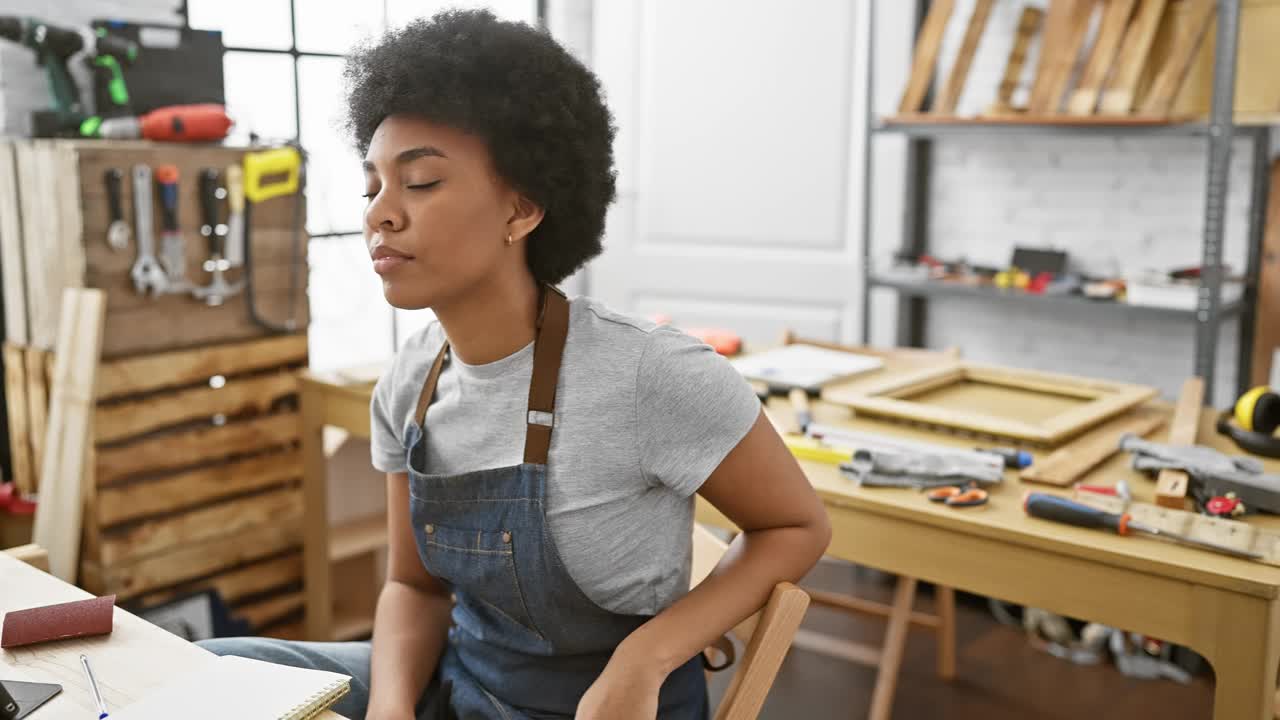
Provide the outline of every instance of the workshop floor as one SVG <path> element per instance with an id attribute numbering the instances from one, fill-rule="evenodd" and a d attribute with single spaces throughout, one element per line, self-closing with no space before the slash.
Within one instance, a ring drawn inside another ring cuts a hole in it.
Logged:
<path id="1" fill-rule="evenodd" d="M 1089 667 L 1074 666 L 1030 647 L 1020 629 L 997 624 L 982 602 L 957 602 L 957 680 L 947 683 L 936 677 L 934 639 L 926 629 L 911 630 L 892 712 L 892 720 L 1025 720 L 1029 718 L 1109 720 L 1156 718 L 1163 720 L 1202 720 L 1212 717 L 1212 679 L 1202 675 L 1187 687 L 1167 680 L 1147 681 L 1126 678 L 1111 664 Z M 866 719 L 876 676 L 875 669 L 805 650 L 793 649 L 783 666 L 761 716 L 766 720 L 836 720 Z M 882 574 L 825 561 L 804 581 L 807 586 L 889 602 L 893 589 Z M 811 608 L 802 627 L 853 641 L 879 645 L 884 634 L 885 621 Z M 917 598 L 916 609 L 932 611 L 932 593 Z M 713 700 L 722 692 L 727 679 L 718 677 L 712 684 Z"/>

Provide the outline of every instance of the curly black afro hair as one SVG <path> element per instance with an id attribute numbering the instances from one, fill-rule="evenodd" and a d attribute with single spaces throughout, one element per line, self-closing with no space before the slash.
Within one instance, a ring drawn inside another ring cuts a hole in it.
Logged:
<path id="1" fill-rule="evenodd" d="M 539 282 L 558 283 L 601 252 L 606 210 L 616 195 L 612 143 L 616 131 L 596 77 L 546 33 L 523 23 L 499 21 L 490 11 L 451 11 L 415 21 L 353 50 L 345 67 L 348 98 L 346 125 L 361 153 L 366 153 L 376 128 L 389 114 L 409 113 L 476 135 L 486 142 L 497 172 L 518 191 L 543 208 L 546 216 L 526 242 L 528 267 Z"/>

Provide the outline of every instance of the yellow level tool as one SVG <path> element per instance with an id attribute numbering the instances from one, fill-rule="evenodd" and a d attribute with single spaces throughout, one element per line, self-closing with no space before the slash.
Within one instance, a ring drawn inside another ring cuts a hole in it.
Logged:
<path id="1" fill-rule="evenodd" d="M 828 445 L 816 439 L 805 436 L 791 435 L 783 435 L 784 442 L 795 457 L 799 459 L 809 460 L 836 465 L 851 460 L 854 452 L 852 449 Z"/>

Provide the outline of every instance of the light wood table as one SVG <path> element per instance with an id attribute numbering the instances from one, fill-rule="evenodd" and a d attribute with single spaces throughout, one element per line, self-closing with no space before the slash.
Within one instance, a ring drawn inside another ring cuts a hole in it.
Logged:
<path id="1" fill-rule="evenodd" d="M 1119 537 L 1024 516 L 1020 499 L 1027 489 L 1067 495 L 1057 488 L 1022 483 L 1011 471 L 986 506 L 958 510 L 930 503 L 918 491 L 857 488 L 831 465 L 802 460 L 801 465 L 826 504 L 834 531 L 828 555 L 896 574 L 1114 626 L 1191 647 L 1207 658 L 1216 671 L 1215 716 L 1218 720 L 1257 720 L 1272 717 L 1280 650 L 1280 568 L 1138 537 Z M 333 638 L 345 626 L 370 619 L 335 617 L 331 604 L 330 567 L 336 543 L 327 528 L 322 428 L 327 425 L 341 427 L 358 437 L 368 438 L 371 383 L 305 373 L 301 385 L 307 496 L 306 574 L 308 639 Z M 817 420 L 896 436 L 969 448 L 987 442 L 869 418 L 852 419 L 850 411 L 825 403 L 813 404 Z M 1129 469 L 1127 455 L 1118 454 L 1086 477 L 1106 485 L 1124 477 L 1140 501 L 1153 502 L 1154 482 Z M 1232 454 L 1240 452 L 1213 430 L 1213 413 L 1205 410 L 1198 440 Z M 733 526 L 705 502 L 699 502 L 698 521 L 729 528 Z M 784 398 L 770 404 L 781 422 L 791 412 Z M 1254 517 L 1249 521 L 1280 529 L 1280 517 Z M 355 527 L 338 537 L 366 537 Z M 369 543 L 385 542 L 385 530 Z M 1280 472 L 1280 463 L 1270 462 L 1269 471 Z M 1164 428 L 1150 437 L 1162 441 Z"/>
<path id="2" fill-rule="evenodd" d="M 79 660 L 81 654 L 88 656 L 109 712 L 120 709 L 173 678 L 197 669 L 214 656 L 207 651 L 116 607 L 112 634 L 106 636 L 60 641 L 0 651 L 0 679 L 60 684 L 63 691 L 32 715 L 32 720 L 83 720 L 97 716 L 97 710 Z M 12 610 L 91 598 L 90 594 L 5 554 L 0 552 L 0 616 Z M 342 716 L 330 711 L 320 716 L 320 720 L 341 720 Z"/>
<path id="3" fill-rule="evenodd" d="M 802 460 L 801 465 L 826 504 L 834 532 L 828 555 L 855 563 L 1073 617 L 1087 619 L 1188 646 L 1207 658 L 1216 672 L 1214 716 L 1217 720 L 1272 719 L 1280 648 L 1280 568 L 1141 537 L 1123 537 L 1027 517 L 1020 504 L 1027 489 L 1066 495 L 1065 490 L 1021 482 L 1011 470 L 984 507 L 954 509 L 929 502 L 922 493 L 913 490 L 857 487 L 832 465 Z M 870 418 L 853 418 L 848 410 L 820 402 L 813 407 L 816 420 L 866 431 L 968 448 L 984 444 L 977 440 Z M 1128 468 L 1128 455 L 1122 452 L 1085 477 L 1089 481 L 1108 485 L 1125 478 L 1138 501 L 1154 502 L 1154 481 Z M 1204 411 L 1198 441 L 1235 455 L 1241 451 L 1213 430 L 1214 412 Z M 698 521 L 732 529 L 732 525 L 705 502 L 699 502 Z M 1280 529 L 1280 516 L 1256 516 L 1249 522 Z M 769 410 L 780 417 L 789 412 L 784 403 L 774 402 Z M 1280 462 L 1267 462 L 1269 472 L 1280 472 Z M 1162 441 L 1166 430 L 1161 428 L 1149 437 Z"/>

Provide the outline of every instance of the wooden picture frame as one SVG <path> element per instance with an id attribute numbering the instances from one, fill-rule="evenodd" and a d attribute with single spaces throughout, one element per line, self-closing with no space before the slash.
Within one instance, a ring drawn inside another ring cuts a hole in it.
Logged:
<path id="1" fill-rule="evenodd" d="M 836 387 L 824 392 L 824 399 L 851 407 L 859 413 L 900 419 L 1018 440 L 1037 445 L 1052 446 L 1082 433 L 1104 421 L 1144 402 L 1158 394 L 1155 388 L 1049 373 L 964 363 L 896 374 L 876 383 L 846 390 Z M 964 409 L 931 404 L 922 397 L 966 383 L 992 386 L 990 401 L 970 401 Z M 984 410 L 979 402 L 1009 411 L 1001 414 Z M 1033 395 L 1030 399 L 1016 397 L 1020 393 Z"/>

